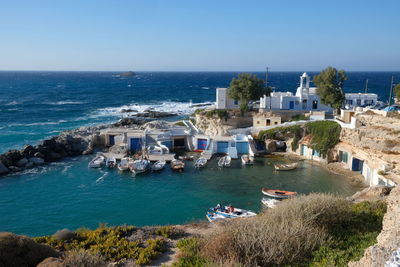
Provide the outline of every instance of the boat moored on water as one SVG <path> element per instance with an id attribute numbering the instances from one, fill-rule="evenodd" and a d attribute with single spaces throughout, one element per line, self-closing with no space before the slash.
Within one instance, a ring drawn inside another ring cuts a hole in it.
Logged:
<path id="1" fill-rule="evenodd" d="M 225 167 L 229 167 L 231 164 L 231 157 L 228 155 L 227 155 L 223 157 L 218 160 L 218 166 L 222 168 Z"/>
<path id="2" fill-rule="evenodd" d="M 130 158 L 126 157 L 122 158 L 120 162 L 119 162 L 117 166 L 118 170 L 122 171 L 126 171 L 129 170 L 129 164 Z"/>
<path id="3" fill-rule="evenodd" d="M 275 170 L 282 171 L 294 170 L 295 169 L 298 167 L 298 163 L 292 163 L 290 164 L 274 164 L 274 166 Z"/>
<path id="4" fill-rule="evenodd" d="M 264 197 L 263 197 L 261 201 L 266 207 L 271 208 L 275 208 L 280 202 L 281 204 L 280 200 Z"/>
<path id="5" fill-rule="evenodd" d="M 99 168 L 103 166 L 105 159 L 104 155 L 98 154 L 95 158 L 90 161 L 88 165 L 91 168 Z"/>
<path id="6" fill-rule="evenodd" d="M 262 192 L 263 194 L 273 198 L 282 199 L 286 199 L 290 197 L 293 197 L 297 195 L 297 192 L 296 192 L 281 190 L 274 189 L 262 188 Z"/>
<path id="7" fill-rule="evenodd" d="M 184 169 L 185 165 L 186 164 L 182 161 L 177 159 L 175 159 L 171 161 L 171 166 L 172 170 L 178 171 L 182 171 Z"/>
<path id="8" fill-rule="evenodd" d="M 113 168 L 117 166 L 116 160 L 115 157 L 107 157 L 106 162 L 106 167 L 109 168 Z"/>
<path id="9" fill-rule="evenodd" d="M 165 167 L 166 163 L 166 161 L 164 160 L 160 160 L 156 162 L 151 165 L 151 170 L 154 171 L 160 171 Z"/>
<path id="10" fill-rule="evenodd" d="M 148 160 L 144 159 L 138 159 L 140 160 L 136 160 L 129 162 L 129 168 L 131 171 L 132 172 L 136 174 L 143 173 L 149 170 L 150 166 L 150 162 Z"/>
<path id="11" fill-rule="evenodd" d="M 254 157 L 250 155 L 246 154 L 245 154 L 241 156 L 241 160 L 243 165 L 252 165 L 254 162 Z"/>
<path id="12" fill-rule="evenodd" d="M 219 204 L 216 207 L 212 208 L 210 208 L 206 215 L 206 217 L 210 222 L 214 222 L 216 221 L 229 219 L 244 218 L 255 216 L 257 215 L 256 213 L 248 210 L 233 207 L 232 205 L 227 206 L 223 206 Z"/>
<path id="13" fill-rule="evenodd" d="M 205 167 L 205 166 L 207 163 L 207 159 L 203 157 L 201 157 L 197 159 L 194 165 L 197 168 L 201 168 Z"/>

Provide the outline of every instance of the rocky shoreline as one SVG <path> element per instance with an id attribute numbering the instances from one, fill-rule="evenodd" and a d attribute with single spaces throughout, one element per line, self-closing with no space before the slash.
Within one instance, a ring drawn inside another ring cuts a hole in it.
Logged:
<path id="1" fill-rule="evenodd" d="M 115 123 L 92 126 L 84 126 L 77 129 L 62 131 L 59 135 L 51 137 L 41 141 L 36 145 L 26 145 L 20 150 L 14 149 L 6 152 L 0 155 L 0 176 L 3 175 L 20 172 L 29 169 L 44 165 L 48 163 L 55 162 L 65 158 L 91 154 L 98 149 L 104 148 L 100 135 L 100 131 L 106 129 L 125 128 L 136 129 L 155 128 L 164 126 L 168 124 L 166 121 L 156 121 L 160 118 L 175 117 L 175 113 L 153 111 L 149 110 L 131 117 L 126 117 L 121 119 Z"/>

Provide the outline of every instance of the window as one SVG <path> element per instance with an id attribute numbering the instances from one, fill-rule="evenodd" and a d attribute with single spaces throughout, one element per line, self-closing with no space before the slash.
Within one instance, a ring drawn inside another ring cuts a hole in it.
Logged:
<path id="1" fill-rule="evenodd" d="M 302 109 L 307 109 L 307 101 L 305 98 L 302 102 Z"/>
<path id="2" fill-rule="evenodd" d="M 346 104 L 353 105 L 353 100 L 346 100 Z"/>
<path id="3" fill-rule="evenodd" d="M 361 99 L 357 99 L 357 106 L 360 106 L 361 104 Z"/>
<path id="4" fill-rule="evenodd" d="M 348 161 L 348 153 L 344 151 L 339 151 L 339 161 L 342 162 L 347 163 Z"/>
<path id="5" fill-rule="evenodd" d="M 238 100 L 234 100 L 234 104 L 237 105 L 238 105 Z"/>
<path id="6" fill-rule="evenodd" d="M 321 157 L 320 156 L 320 152 L 314 149 L 313 150 L 313 156 Z"/>
<path id="7" fill-rule="evenodd" d="M 270 119 L 267 119 L 266 122 L 266 126 L 269 126 L 271 122 L 270 123 Z"/>
<path id="8" fill-rule="evenodd" d="M 274 124 L 277 125 L 278 123 L 279 122 L 275 121 Z"/>
<path id="9" fill-rule="evenodd" d="M 257 124 L 260 124 L 260 121 L 258 119 Z"/>

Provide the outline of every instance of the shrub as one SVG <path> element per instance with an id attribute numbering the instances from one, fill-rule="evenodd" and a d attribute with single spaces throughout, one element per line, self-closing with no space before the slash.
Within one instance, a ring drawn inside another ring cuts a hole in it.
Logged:
<path id="1" fill-rule="evenodd" d="M 202 245 L 200 255 L 205 258 L 217 263 L 226 262 L 230 263 L 234 262 L 247 266 L 295 265 L 330 266 L 345 266 L 350 260 L 354 260 L 361 256 L 365 248 L 373 244 L 382 226 L 381 222 L 386 209 L 384 202 L 364 202 L 352 205 L 344 199 L 338 196 L 322 194 L 312 194 L 285 201 L 279 205 L 279 209 L 269 210 L 256 217 L 234 221 L 211 234 Z"/>
<path id="2" fill-rule="evenodd" d="M 199 238 L 195 238 L 191 237 L 193 238 L 184 238 L 178 241 L 176 246 L 180 249 L 181 253 L 179 257 L 177 262 L 174 263 L 170 266 L 175 267 L 201 267 L 206 266 L 210 263 L 209 262 L 201 256 L 199 254 L 201 243 Z"/>
<path id="3" fill-rule="evenodd" d="M 125 258 L 129 258 L 138 260 L 139 264 L 146 264 L 164 250 L 165 240 L 160 238 L 147 240 L 145 245 L 138 241 L 131 241 L 126 238 L 134 232 L 136 227 L 130 226 L 108 227 L 104 225 L 100 225 L 98 229 L 92 230 L 83 228 L 77 230 L 74 238 L 68 241 L 58 240 L 52 236 L 48 236 L 35 238 L 35 241 L 39 243 L 45 243 L 61 251 L 82 250 L 80 249 L 86 250 L 93 255 L 99 255 L 109 261 L 117 261 Z"/>
<path id="4" fill-rule="evenodd" d="M 313 122 L 310 122 L 305 125 L 307 135 L 311 135 L 312 139 L 311 140 L 311 147 L 316 150 L 320 152 L 325 157 L 330 149 L 331 149 L 339 143 L 340 139 L 341 126 L 337 123 L 333 121 L 317 121 Z"/>
<path id="5" fill-rule="evenodd" d="M 92 254 L 84 250 L 71 250 L 66 253 L 64 257 L 63 265 L 66 267 L 77 267 L 75 266 L 84 267 L 103 267 L 107 266 L 107 265 L 103 258 L 99 256 L 95 255 Z"/>
<path id="6" fill-rule="evenodd" d="M 180 236 L 183 235 L 183 231 L 174 227 L 170 226 L 162 226 L 158 228 L 153 232 L 157 235 L 164 236 L 162 237 L 169 238 L 175 238 Z"/>
<path id="7" fill-rule="evenodd" d="M 271 139 L 278 139 L 278 134 L 281 134 L 286 135 L 293 138 L 292 142 L 291 147 L 293 151 L 296 151 L 298 147 L 298 143 L 302 137 L 302 131 L 303 133 L 301 126 L 297 125 L 293 125 L 295 126 L 282 127 L 278 127 L 271 129 L 263 131 L 260 131 L 258 135 L 258 139 L 262 140 Z"/>
<path id="8" fill-rule="evenodd" d="M 300 114 L 292 116 L 290 120 L 288 121 L 298 121 L 305 120 L 309 120 L 309 117 L 304 115 L 305 114 Z"/>
<path id="9" fill-rule="evenodd" d="M 229 113 L 228 110 L 224 109 L 214 109 L 206 112 L 206 116 L 209 118 L 216 116 L 222 120 L 223 118 L 226 122 L 229 117 Z"/>
<path id="10" fill-rule="evenodd" d="M 182 122 L 184 121 L 179 121 L 173 124 L 176 126 L 184 126 L 186 125 Z"/>

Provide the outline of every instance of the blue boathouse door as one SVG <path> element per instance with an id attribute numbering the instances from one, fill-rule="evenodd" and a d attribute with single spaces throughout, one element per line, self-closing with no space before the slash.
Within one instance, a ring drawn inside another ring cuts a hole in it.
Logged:
<path id="1" fill-rule="evenodd" d="M 207 147 L 207 139 L 198 139 L 198 144 L 197 149 L 200 150 L 205 150 Z"/>
<path id="2" fill-rule="evenodd" d="M 141 142 L 140 138 L 131 138 L 130 141 L 130 149 L 133 153 L 134 152 L 141 150 Z"/>
<path id="3" fill-rule="evenodd" d="M 229 142 L 223 142 L 219 141 L 218 143 L 217 141 L 217 152 L 220 153 L 228 153 Z"/>
<path id="4" fill-rule="evenodd" d="M 353 171 L 361 172 L 362 174 L 363 166 L 363 160 L 361 160 L 357 158 L 353 157 L 352 166 L 352 171 Z"/>
<path id="5" fill-rule="evenodd" d="M 294 109 L 294 101 L 290 101 L 289 104 L 289 109 Z"/>
<path id="6" fill-rule="evenodd" d="M 115 136 L 114 135 L 110 135 L 109 138 L 109 145 L 112 146 L 115 144 Z"/>
<path id="7" fill-rule="evenodd" d="M 238 155 L 239 154 L 247 154 L 249 151 L 249 146 L 248 142 L 236 142 L 236 147 Z"/>

